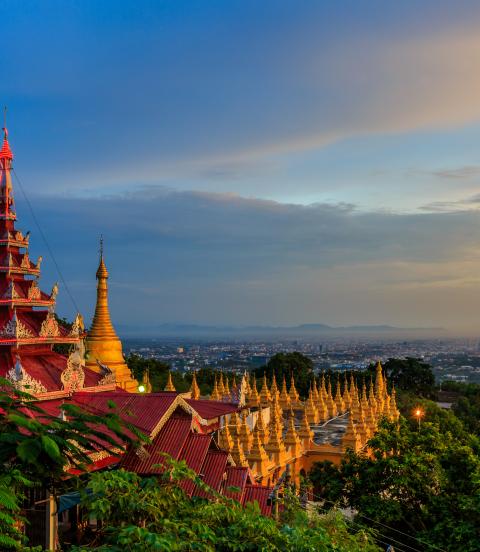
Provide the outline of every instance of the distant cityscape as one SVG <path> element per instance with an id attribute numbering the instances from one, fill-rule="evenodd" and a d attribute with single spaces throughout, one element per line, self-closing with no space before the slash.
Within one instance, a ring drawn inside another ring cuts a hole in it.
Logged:
<path id="1" fill-rule="evenodd" d="M 275 353 L 299 351 L 313 360 L 316 371 L 329 370 L 339 371 L 364 370 L 372 363 L 378 360 L 384 361 L 390 358 L 398 358 L 411 357 L 420 358 L 431 365 L 438 382 L 451 381 L 480 383 L 480 341 L 472 339 L 449 339 L 393 340 L 333 339 L 320 342 L 311 342 L 306 340 L 234 341 L 155 338 L 150 339 L 125 339 L 124 344 L 126 354 L 133 353 L 146 358 L 154 358 L 169 364 L 173 370 L 184 372 L 208 367 L 238 373 L 264 365 Z"/>

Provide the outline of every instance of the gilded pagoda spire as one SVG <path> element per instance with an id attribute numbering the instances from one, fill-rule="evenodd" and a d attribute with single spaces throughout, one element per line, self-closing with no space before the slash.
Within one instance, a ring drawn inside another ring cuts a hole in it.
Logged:
<path id="1" fill-rule="evenodd" d="M 239 436 L 233 437 L 233 445 L 231 449 L 230 448 L 230 453 L 234 461 L 237 466 L 248 466 L 248 462 L 246 459 L 245 452 L 249 452 L 244 450 L 240 440 Z"/>
<path id="2" fill-rule="evenodd" d="M 168 375 L 168 377 L 166 387 L 165 385 L 164 391 L 173 392 L 177 391 L 176 390 L 172 380 L 171 372 L 169 370 Z"/>
<path id="3" fill-rule="evenodd" d="M 114 329 L 110 315 L 108 301 L 108 288 L 107 281 L 109 274 L 104 261 L 103 248 L 103 238 L 100 242 L 100 262 L 96 273 L 97 283 L 97 298 L 94 317 L 86 341 L 87 357 L 86 366 L 97 372 L 101 372 L 105 366 L 115 375 L 117 385 L 132 392 L 137 390 L 137 382 L 133 378 L 123 356 L 122 344 Z"/>
<path id="4" fill-rule="evenodd" d="M 211 395 L 210 396 L 210 400 L 215 400 L 215 401 L 219 400 L 220 396 L 219 398 L 218 384 L 216 375 L 215 374 L 214 380 L 214 384 Z"/>
<path id="5" fill-rule="evenodd" d="M 286 380 L 285 376 L 284 375 L 283 380 L 282 387 L 279 400 L 280 404 L 283 409 L 289 408 L 291 404 L 291 400 L 289 395 L 287 391 Z"/>
<path id="6" fill-rule="evenodd" d="M 273 373 L 271 386 L 270 389 L 270 393 L 272 400 L 274 400 L 279 399 L 280 395 L 277 384 L 276 380 L 275 373 Z"/>
<path id="7" fill-rule="evenodd" d="M 193 373 L 192 382 L 190 390 L 191 394 L 191 398 L 196 400 L 200 398 L 200 391 L 196 378 L 196 372 L 194 371 Z"/>
<path id="8" fill-rule="evenodd" d="M 268 406 L 272 399 L 271 396 L 267 383 L 266 374 L 264 374 L 263 378 L 263 382 L 260 394 L 260 401 L 262 406 Z"/>
<path id="9" fill-rule="evenodd" d="M 298 406 L 299 402 L 299 395 L 296 389 L 295 384 L 293 373 L 292 372 L 289 394 L 291 400 L 292 406 Z"/>
<path id="10" fill-rule="evenodd" d="M 295 458 L 301 455 L 302 445 L 300 437 L 299 437 L 295 427 L 295 420 L 293 411 L 291 409 L 287 425 L 287 431 L 285 435 L 284 442 L 289 454 L 290 458 Z"/>
<path id="11" fill-rule="evenodd" d="M 252 433 L 247 423 L 247 418 L 246 414 L 241 417 L 241 425 L 238 433 L 238 437 L 240 438 L 243 449 L 246 451 L 250 450 L 252 444 L 253 438 Z"/>
<path id="12" fill-rule="evenodd" d="M 247 405 L 250 407 L 255 406 L 259 406 L 260 402 L 260 398 L 257 389 L 256 383 L 256 379 L 254 377 L 253 380 L 251 387 L 250 385 L 250 391 L 247 396 Z"/>

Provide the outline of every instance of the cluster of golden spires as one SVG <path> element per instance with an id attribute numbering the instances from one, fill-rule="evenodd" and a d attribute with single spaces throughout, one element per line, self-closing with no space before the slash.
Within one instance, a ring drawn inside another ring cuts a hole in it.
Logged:
<path id="1" fill-rule="evenodd" d="M 344 453 L 347 448 L 358 451 L 366 448 L 366 443 L 377 430 L 379 420 L 384 417 L 391 421 L 398 421 L 399 414 L 396 404 L 395 389 L 389 395 L 380 362 L 376 369 L 375 388 L 371 380 L 368 392 L 364 381 L 360 390 L 354 378 L 338 377 L 335 383 L 335 393 L 333 393 L 331 381 L 322 376 L 319 388 L 315 380 L 311 386 L 306 401 L 300 401 L 293 376 L 288 391 L 285 378 L 279 391 L 275 375 L 269 387 L 265 375 L 259 394 L 255 378 L 246 387 L 246 406 L 243 415 L 234 414 L 219 433 L 219 446 L 229 451 L 237 465 L 249 466 L 257 477 L 264 480 L 277 469 L 298 461 L 306 454 L 313 455 L 321 452 L 321 447 L 314 442 L 314 428 L 326 423 L 333 418 L 348 416 L 348 423 L 340 445 L 340 452 Z M 255 421 L 253 432 L 247 422 L 247 412 L 253 410 Z M 220 395 L 220 382 L 217 382 L 211 397 Z M 300 419 L 296 425 L 296 415 Z M 300 471 L 294 468 L 294 473 Z"/>

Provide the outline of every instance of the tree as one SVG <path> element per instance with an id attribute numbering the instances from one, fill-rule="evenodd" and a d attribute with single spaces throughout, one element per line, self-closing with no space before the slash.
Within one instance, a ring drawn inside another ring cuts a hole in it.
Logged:
<path id="1" fill-rule="evenodd" d="M 72 404 L 65 404 L 61 407 L 66 416 L 57 417 L 45 412 L 32 396 L 14 388 L 8 380 L 0 377 L 0 543 L 5 550 L 23 547 L 23 538 L 16 526 L 12 524 L 12 518 L 18 519 L 19 506 L 25 488 L 32 485 L 38 485 L 52 492 L 65 481 L 65 471 L 68 466 L 83 470 L 92 462 L 89 453 L 105 450 L 109 452 L 123 450 L 126 445 L 145 438 L 133 425 L 123 421 L 115 414 L 113 402 L 111 412 L 100 417 L 89 413 Z"/>
<path id="2" fill-rule="evenodd" d="M 353 535 L 349 533 L 346 523 L 337 515 L 323 517 L 314 513 L 308 516 L 297 504 L 291 494 L 285 500 L 292 498 L 295 502 L 288 506 L 288 523 L 261 516 L 258 504 L 249 504 L 245 507 L 217 493 L 204 484 L 201 479 L 182 462 L 167 459 L 167 470 L 158 478 L 141 478 L 135 474 L 120 470 L 92 475 L 89 487 L 93 492 L 84 499 L 88 512 L 102 522 L 93 541 L 73 550 L 85 552 L 101 551 L 120 552 L 125 550 L 147 552 L 156 550 L 181 551 L 197 550 L 206 552 L 221 551 L 265 551 L 300 552 L 304 551 L 369 552 L 378 551 L 365 529 Z M 178 482 L 189 478 L 209 492 L 212 500 L 190 499 L 184 492 Z"/>
<path id="3" fill-rule="evenodd" d="M 400 389 L 414 393 L 416 395 L 432 399 L 435 395 L 435 388 L 434 390 L 435 378 L 431 366 L 427 363 L 419 359 L 408 357 L 405 359 L 396 359 L 390 358 L 384 365 L 384 371 L 390 383 Z"/>
<path id="4" fill-rule="evenodd" d="M 316 465 L 310 475 L 313 480 L 325 481 L 323 496 L 328 499 L 334 496 L 340 504 L 353 508 L 358 512 L 354 522 L 370 526 L 375 523 L 387 537 L 415 547 L 414 542 L 390 529 L 392 527 L 421 541 L 425 550 L 433 549 L 430 545 L 453 551 L 459 550 L 472 551 L 477 550 L 480 536 L 480 458 L 472 446 L 472 442 L 468 434 L 465 439 L 447 430 L 439 420 L 435 423 L 425 420 L 419 429 L 414 422 L 401 418 L 399 425 L 383 421 L 378 432 L 369 442 L 370 455 L 365 455 L 348 452 L 339 468 Z M 325 476 L 328 472 L 329 481 Z"/>
<path id="5" fill-rule="evenodd" d="M 266 366 L 261 367 L 253 371 L 256 378 L 261 378 L 265 374 L 270 381 L 274 373 L 279 385 L 284 377 L 289 381 L 293 374 L 297 390 L 302 397 L 306 397 L 314 375 L 313 370 L 313 363 L 311 359 L 298 352 L 293 352 L 289 353 L 278 353 L 271 357 Z"/>

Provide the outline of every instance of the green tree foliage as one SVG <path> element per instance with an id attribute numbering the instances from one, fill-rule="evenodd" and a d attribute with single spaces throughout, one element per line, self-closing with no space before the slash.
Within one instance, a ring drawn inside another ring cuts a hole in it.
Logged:
<path id="1" fill-rule="evenodd" d="M 369 442 L 371 455 L 348 453 L 339 468 L 324 463 L 313 468 L 310 475 L 318 493 L 328 500 L 353 508 L 358 512 L 355 522 L 359 524 L 374 525 L 387 537 L 424 550 L 433 550 L 432 545 L 451 551 L 477 551 L 480 540 L 480 459 L 478 455 L 478 441 L 464 432 L 460 436 L 453 432 L 455 427 L 448 418 L 428 421 L 428 412 L 420 428 L 403 417 L 398 425 L 383 421 L 379 431 Z M 392 527 L 421 540 L 423 547 L 417 544 L 385 526 Z"/>
<path id="2" fill-rule="evenodd" d="M 170 368 L 167 363 L 151 358 L 146 359 L 139 355 L 133 354 L 126 357 L 126 361 L 135 378 L 139 381 L 142 381 L 145 371 L 148 371 L 151 385 L 154 392 L 163 391 L 166 385 Z M 211 394 L 214 384 L 215 377 L 219 377 L 221 372 L 208 367 L 199 369 L 196 373 L 197 383 L 200 389 L 201 395 L 207 395 Z M 171 371 L 172 379 L 177 391 L 184 392 L 189 390 L 192 382 L 192 373 L 190 372 L 183 374 L 177 371 Z"/>
<path id="3" fill-rule="evenodd" d="M 389 383 L 402 390 L 410 392 L 418 396 L 429 398 L 434 398 L 435 394 L 435 380 L 433 372 L 429 364 L 419 359 L 408 357 L 405 359 L 398 359 L 390 358 L 384 365 L 384 371 L 388 379 Z"/>
<path id="4" fill-rule="evenodd" d="M 186 467 L 186 463 L 169 460 L 168 468 L 160 478 L 140 478 L 136 475 L 122 470 L 95 474 L 91 478 L 90 487 L 93 492 L 85 501 L 89 512 L 102 522 L 93 542 L 72 550 L 79 552 L 108 551 L 112 552 L 128 550 L 134 552 L 167 551 L 269 551 L 300 552 L 304 551 L 371 552 L 379 550 L 371 541 L 367 530 L 351 535 L 344 522 L 336 516 L 325 518 L 314 513 L 310 517 L 295 504 L 288 508 L 288 523 L 262 516 L 257 504 L 251 504 L 244 507 L 206 487 L 198 476 Z M 189 499 L 178 484 L 182 479 L 191 479 L 211 493 L 211 500 Z"/>
<path id="5" fill-rule="evenodd" d="M 470 432 L 480 436 L 480 384 L 468 383 L 447 382 L 442 384 L 442 390 L 447 391 L 454 392 L 457 396 L 453 405 L 453 411 L 458 418 L 463 422 Z"/>
<path id="6" fill-rule="evenodd" d="M 295 379 L 296 389 L 302 397 L 306 397 L 313 378 L 313 363 L 311 359 L 298 352 L 293 352 L 289 353 L 278 353 L 271 357 L 266 366 L 261 367 L 252 371 L 257 379 L 263 377 L 264 373 L 270 381 L 275 373 L 276 380 L 280 385 L 285 375 L 288 383 L 293 373 Z"/>
<path id="7" fill-rule="evenodd" d="M 124 433 L 126 428 L 139 439 L 144 438 L 133 425 L 123 423 L 113 410 L 101 417 L 87 413 L 71 403 L 61 406 L 67 417 L 54 417 L 43 410 L 31 395 L 17 390 L 6 380 L 0 377 L 0 544 L 4 550 L 24 548 L 23 538 L 11 519 L 19 520 L 19 504 L 22 498 L 24 488 L 33 485 L 39 485 L 52 491 L 62 484 L 65 478 L 65 468 L 71 466 L 83 470 L 92 462 L 88 454 L 95 451 L 123 449 L 125 444 L 133 442 L 133 438 Z"/>

